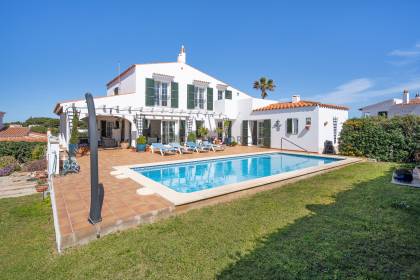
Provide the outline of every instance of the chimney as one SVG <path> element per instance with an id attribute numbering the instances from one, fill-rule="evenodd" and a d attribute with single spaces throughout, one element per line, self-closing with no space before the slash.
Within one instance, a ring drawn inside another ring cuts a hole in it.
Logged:
<path id="1" fill-rule="evenodd" d="M 409 92 L 406 88 L 403 92 L 403 104 L 408 104 L 410 99 L 409 98 Z"/>
<path id="2" fill-rule="evenodd" d="M 186 55 L 184 46 L 182 44 L 180 52 L 178 56 L 177 61 L 179 63 L 184 63 L 185 65 L 186 61 Z"/>
<path id="3" fill-rule="evenodd" d="M 293 95 L 292 98 L 292 103 L 295 103 L 300 102 L 300 95 Z"/>

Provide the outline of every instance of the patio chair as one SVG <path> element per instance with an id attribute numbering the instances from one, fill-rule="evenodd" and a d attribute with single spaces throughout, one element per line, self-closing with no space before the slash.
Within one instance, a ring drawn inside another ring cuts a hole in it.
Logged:
<path id="1" fill-rule="evenodd" d="M 179 143 L 173 142 L 168 144 L 170 145 L 170 146 L 177 150 L 180 154 L 187 153 L 193 153 L 194 151 L 195 150 L 186 146 L 181 146 Z"/>
<path id="2" fill-rule="evenodd" d="M 203 146 L 199 145 L 195 144 L 197 143 L 192 142 L 188 141 L 190 142 L 186 142 L 185 145 L 187 148 L 192 149 L 192 150 L 198 152 L 196 153 L 203 152 L 207 152 L 208 150 L 209 149 L 204 149 Z"/>
<path id="3" fill-rule="evenodd" d="M 168 153 L 172 154 L 177 152 L 178 151 L 174 148 L 168 145 L 167 146 L 162 144 L 163 143 L 152 143 L 150 147 L 151 152 L 153 153 L 157 151 L 163 156 L 164 155 L 167 153 Z"/>

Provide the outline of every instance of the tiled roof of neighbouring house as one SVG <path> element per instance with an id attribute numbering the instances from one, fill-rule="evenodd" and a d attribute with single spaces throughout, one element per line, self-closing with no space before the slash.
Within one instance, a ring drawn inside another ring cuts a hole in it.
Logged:
<path id="1" fill-rule="evenodd" d="M 283 102 L 271 104 L 260 108 L 255 109 L 252 111 L 263 111 L 278 110 L 289 109 L 305 107 L 310 107 L 317 106 L 327 108 L 342 110 L 349 110 L 349 108 L 344 106 L 335 105 L 329 104 L 324 104 L 319 102 L 309 101 L 305 101 L 301 100 L 303 101 L 293 102 Z"/>
<path id="2" fill-rule="evenodd" d="M 46 134 L 37 133 L 33 132 L 30 131 L 30 128 L 26 127 L 8 127 L 0 132 L 0 141 L 4 141 L 25 142 L 47 142 L 47 138 Z"/>

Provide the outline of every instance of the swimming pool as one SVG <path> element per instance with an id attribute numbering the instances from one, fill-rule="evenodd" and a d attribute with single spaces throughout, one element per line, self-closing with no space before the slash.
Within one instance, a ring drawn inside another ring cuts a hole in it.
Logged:
<path id="1" fill-rule="evenodd" d="M 336 158 L 294 154 L 280 153 L 276 153 L 271 153 L 259 154 L 202 160 L 187 162 L 140 167 L 134 167 L 132 170 L 147 178 L 156 182 L 179 193 L 192 193 L 216 188 L 227 185 L 234 184 L 256 179 L 304 169 L 310 167 L 320 166 L 332 163 L 342 159 Z"/>

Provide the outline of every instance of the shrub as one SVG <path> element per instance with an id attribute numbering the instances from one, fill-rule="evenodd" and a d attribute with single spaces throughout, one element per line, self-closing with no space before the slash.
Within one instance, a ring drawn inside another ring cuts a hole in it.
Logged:
<path id="1" fill-rule="evenodd" d="M 10 165 L 3 168 L 0 168 L 0 177 L 3 176 L 9 176 L 12 172 L 13 174 L 14 168 L 15 170 L 14 166 Z"/>
<path id="2" fill-rule="evenodd" d="M 44 158 L 45 157 L 46 149 L 45 145 L 36 145 L 32 151 L 31 156 L 32 154 L 31 159 L 34 160 L 39 160 Z"/>
<path id="3" fill-rule="evenodd" d="M 146 136 L 140 135 L 142 136 L 140 136 L 136 139 L 136 143 L 139 144 L 143 144 L 143 145 L 147 143 L 147 139 Z"/>
<path id="4" fill-rule="evenodd" d="M 9 166 L 17 166 L 19 164 L 17 160 L 12 156 L 3 156 L 1 157 L 0 158 L 0 168 L 3 168 Z"/>
<path id="5" fill-rule="evenodd" d="M 25 164 L 22 169 L 23 171 L 27 172 L 42 171 L 47 169 L 47 163 L 46 159 L 40 159 L 42 160 L 37 160 L 31 161 Z"/>
<path id="6" fill-rule="evenodd" d="M 187 137 L 187 141 L 191 142 L 195 142 L 196 140 L 196 133 L 192 132 L 190 132 Z"/>
<path id="7" fill-rule="evenodd" d="M 0 157 L 3 156 L 11 156 L 13 157 L 21 163 L 22 163 L 26 162 L 32 158 L 32 150 L 36 147 L 34 146 L 40 145 L 44 147 L 46 146 L 46 143 L 28 142 L 0 142 Z"/>
<path id="8" fill-rule="evenodd" d="M 34 126 L 33 126 L 29 129 L 33 132 L 38 133 L 42 133 L 46 134 L 48 130 L 48 128 L 44 126 L 38 125 Z"/>
<path id="9" fill-rule="evenodd" d="M 383 161 L 412 162 L 418 145 L 417 140 L 420 133 L 420 117 L 411 115 L 408 116 L 388 118 L 378 117 L 372 117 L 348 120 L 343 124 L 343 128 L 340 134 L 339 143 L 340 154 L 351 156 L 360 156 L 372 158 Z"/>

